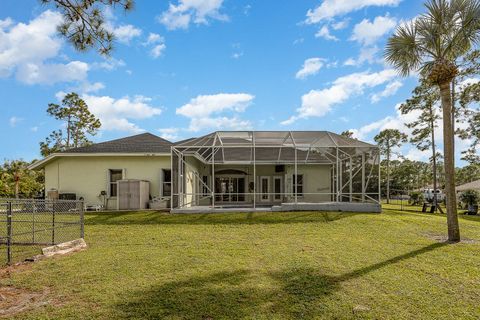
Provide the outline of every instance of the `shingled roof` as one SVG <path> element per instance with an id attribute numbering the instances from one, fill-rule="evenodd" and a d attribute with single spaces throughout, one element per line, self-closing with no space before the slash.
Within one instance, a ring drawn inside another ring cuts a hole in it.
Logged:
<path id="1" fill-rule="evenodd" d="M 61 152 L 64 153 L 161 153 L 170 152 L 171 142 L 150 133 L 143 133 L 134 136 L 97 143 L 88 146 L 71 149 Z"/>
<path id="2" fill-rule="evenodd" d="M 476 190 L 480 190 L 480 179 L 479 179 L 456 187 L 456 191 L 463 191 L 471 189 Z"/>
<path id="3" fill-rule="evenodd" d="M 98 143 L 82 147 L 70 149 L 61 153 L 169 153 L 172 143 L 169 141 L 149 133 L 144 133 L 124 138 Z"/>

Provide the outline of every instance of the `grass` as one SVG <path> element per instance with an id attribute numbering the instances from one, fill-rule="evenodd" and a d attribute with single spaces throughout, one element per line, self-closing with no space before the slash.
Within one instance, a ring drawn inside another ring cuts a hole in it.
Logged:
<path id="1" fill-rule="evenodd" d="M 16 315 L 18 319 L 254 319 L 478 319 L 480 312 L 480 217 L 460 217 L 463 237 L 479 241 L 451 245 L 437 241 L 435 237 L 446 234 L 445 216 L 395 210 L 387 207 L 382 214 L 327 213 L 309 212 L 175 215 L 153 212 L 109 213 L 93 213 L 86 216 L 86 239 L 90 249 L 72 255 L 40 261 L 1 278 L 0 284 L 40 291 L 49 288 L 49 305 Z M 360 312 L 353 311 L 360 308 L 366 309 Z"/>

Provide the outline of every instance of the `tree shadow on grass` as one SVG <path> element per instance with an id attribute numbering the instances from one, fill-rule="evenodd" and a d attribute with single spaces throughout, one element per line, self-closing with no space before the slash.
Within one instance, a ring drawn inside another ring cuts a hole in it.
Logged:
<path id="1" fill-rule="evenodd" d="M 87 225 L 150 225 L 154 224 L 163 225 L 232 225 L 255 224 L 283 224 L 306 223 L 326 223 L 359 215 L 375 215 L 368 213 L 326 212 L 282 212 L 260 213 L 214 213 L 192 214 L 167 214 L 163 212 L 147 211 L 142 212 L 125 212 L 123 213 L 111 212 L 92 214 L 88 214 L 85 221 Z"/>
<path id="2" fill-rule="evenodd" d="M 261 317 L 270 318 L 275 317 L 285 319 L 311 319 L 325 316 L 327 311 L 327 298 L 338 290 L 341 283 L 364 276 L 377 270 L 431 251 L 446 245 L 446 243 L 436 243 L 338 276 L 324 274 L 321 270 L 310 268 L 296 268 L 279 271 L 266 271 L 266 273 L 259 273 L 248 270 L 240 270 L 214 273 L 205 276 L 193 277 L 184 280 L 172 281 L 153 288 L 128 294 L 122 297 L 122 302 L 114 306 L 118 317 L 126 318 L 159 319 L 165 318 L 186 319 L 232 319 Z M 262 280 L 265 276 L 271 285 L 262 285 Z M 337 317 L 342 317 L 340 309 Z"/>
<path id="3" fill-rule="evenodd" d="M 462 214 L 464 215 L 459 215 L 459 218 L 463 220 L 478 222 L 480 222 L 480 215 L 468 215 Z"/>

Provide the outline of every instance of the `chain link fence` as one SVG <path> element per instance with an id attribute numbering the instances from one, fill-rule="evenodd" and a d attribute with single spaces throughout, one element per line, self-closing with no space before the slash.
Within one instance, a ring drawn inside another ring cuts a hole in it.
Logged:
<path id="1" fill-rule="evenodd" d="M 26 199 L 0 199 L 0 265 L 10 264 L 23 261 L 41 253 L 41 248 L 73 240 L 84 237 L 84 208 L 83 201 L 69 200 L 48 200 Z"/>
<path id="2" fill-rule="evenodd" d="M 407 211 L 425 213 L 444 213 L 446 209 L 444 204 L 443 197 L 439 197 L 437 202 L 437 206 L 433 206 L 433 199 L 426 199 L 424 195 L 421 191 L 417 190 L 406 190 L 390 189 L 390 200 L 387 205 L 386 195 L 383 196 L 382 203 L 385 208 L 402 211 Z"/>

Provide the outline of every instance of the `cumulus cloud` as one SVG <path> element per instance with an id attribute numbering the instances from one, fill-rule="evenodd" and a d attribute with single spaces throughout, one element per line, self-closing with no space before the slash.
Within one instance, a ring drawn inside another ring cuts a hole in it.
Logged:
<path id="1" fill-rule="evenodd" d="M 160 128 L 156 130 L 160 133 L 160 137 L 167 140 L 172 141 L 178 140 L 179 136 L 178 134 L 180 130 L 178 129 L 180 128 Z"/>
<path id="2" fill-rule="evenodd" d="M 299 79 L 304 79 L 309 76 L 317 74 L 322 67 L 323 67 L 325 59 L 324 59 L 316 57 L 314 58 L 310 58 L 305 60 L 303 65 L 301 69 L 296 73 L 296 78 Z"/>
<path id="3" fill-rule="evenodd" d="M 367 62 L 371 64 L 377 61 L 376 56 L 380 49 L 376 46 L 373 47 L 362 47 L 360 50 L 359 56 L 356 58 L 351 57 L 347 59 L 344 63 L 345 66 L 360 66 Z"/>
<path id="4" fill-rule="evenodd" d="M 100 62 L 95 62 L 91 64 L 92 69 L 101 69 L 109 71 L 112 71 L 125 66 L 126 64 L 123 60 L 114 58 L 113 57 L 109 57 Z"/>
<path id="5" fill-rule="evenodd" d="M 155 59 L 161 56 L 166 48 L 165 41 L 164 37 L 163 37 L 158 34 L 154 33 L 150 33 L 148 37 L 146 43 L 145 41 L 144 46 L 149 46 L 150 48 L 150 55 Z"/>
<path id="6" fill-rule="evenodd" d="M 384 90 L 378 93 L 373 94 L 371 98 L 371 102 L 373 103 L 377 103 L 379 101 L 383 98 L 391 96 L 395 94 L 403 85 L 402 81 L 397 80 L 391 82 L 387 84 Z"/>
<path id="7" fill-rule="evenodd" d="M 349 19 L 343 19 L 343 20 L 333 23 L 332 24 L 332 28 L 335 30 L 340 30 L 346 28 L 349 24 Z"/>
<path id="8" fill-rule="evenodd" d="M 330 112 L 333 107 L 346 101 L 352 96 L 362 94 L 365 89 L 375 87 L 388 82 L 397 76 L 393 69 L 386 69 L 382 71 L 373 73 L 364 72 L 358 73 L 353 73 L 349 75 L 337 78 L 329 88 L 318 90 L 313 90 L 302 96 L 302 102 L 301 107 L 297 109 L 297 114 L 282 122 L 284 126 L 292 123 L 299 119 L 313 117 L 321 117 Z"/>
<path id="9" fill-rule="evenodd" d="M 57 32 L 57 26 L 62 22 L 62 17 L 60 13 L 47 10 L 34 19 L 27 23 L 15 23 L 9 18 L 0 21 L 0 77 L 8 77 L 14 74 L 17 80 L 29 84 L 52 84 L 60 82 L 80 81 L 86 79 L 89 68 L 87 63 L 79 61 L 73 61 L 66 63 L 53 63 L 48 61 L 58 56 L 63 42 L 56 36 Z"/>
<path id="10" fill-rule="evenodd" d="M 16 75 L 17 80 L 27 84 L 51 84 L 59 82 L 64 82 L 81 81 L 87 78 L 89 67 L 87 63 L 77 61 L 73 61 L 66 64 L 52 63 L 48 64 L 38 63 L 29 63 L 20 65 L 17 70 Z"/>
<path id="11" fill-rule="evenodd" d="M 138 120 L 147 119 L 162 114 L 162 109 L 150 106 L 151 99 L 143 96 L 136 96 L 132 98 L 127 96 L 122 98 L 116 99 L 109 96 L 97 96 L 85 94 L 82 97 L 88 105 L 90 111 L 98 117 L 102 124 L 102 130 L 116 130 L 136 133 L 145 131 L 136 124 L 131 122 L 130 120 Z"/>
<path id="12" fill-rule="evenodd" d="M 168 30 L 183 29 L 187 29 L 191 23 L 198 24 L 208 24 L 208 19 L 212 19 L 224 21 L 228 21 L 228 16 L 219 12 L 224 0 L 179 0 L 177 5 L 170 3 L 168 10 L 164 12 L 159 16 L 157 18 L 158 22 L 166 26 Z"/>
<path id="13" fill-rule="evenodd" d="M 142 30 L 132 25 L 128 24 L 129 25 L 122 25 L 117 27 L 113 27 L 111 30 L 114 34 L 117 40 L 122 43 L 125 44 L 129 44 L 132 39 L 136 37 L 138 37 L 142 34 Z"/>
<path id="14" fill-rule="evenodd" d="M 315 35 L 315 37 L 319 38 L 323 38 L 327 40 L 338 41 L 339 39 L 331 34 L 329 29 L 327 25 L 325 25 L 321 27 Z"/>
<path id="15" fill-rule="evenodd" d="M 337 16 L 346 15 L 344 14 L 362 9 L 369 6 L 397 6 L 402 0 L 343 0 L 323 0 L 321 4 L 314 9 L 310 9 L 306 14 L 307 18 L 305 22 L 309 24 L 313 24 L 318 23 L 325 20 L 329 20 Z"/>
<path id="16" fill-rule="evenodd" d="M 381 37 L 389 32 L 395 27 L 397 23 L 396 19 L 392 18 L 388 16 L 378 16 L 371 22 L 367 19 L 362 20 L 361 22 L 355 25 L 352 35 L 350 39 L 358 42 L 364 45 L 371 45 L 375 43 Z"/>
<path id="17" fill-rule="evenodd" d="M 247 120 L 242 120 L 239 116 L 240 113 L 244 112 L 254 99 L 253 95 L 242 93 L 231 94 L 227 93 L 222 93 L 211 95 L 200 95 L 192 99 L 186 104 L 176 109 L 176 114 L 190 118 L 189 131 L 199 131 L 203 129 L 247 129 L 251 127 L 251 123 Z"/>
<path id="18" fill-rule="evenodd" d="M 97 82 L 91 83 L 87 81 L 84 81 L 77 86 L 69 88 L 68 87 L 68 91 L 73 91 L 78 92 L 82 94 L 87 93 L 92 93 L 97 92 L 105 88 L 105 85 L 101 82 Z"/>

